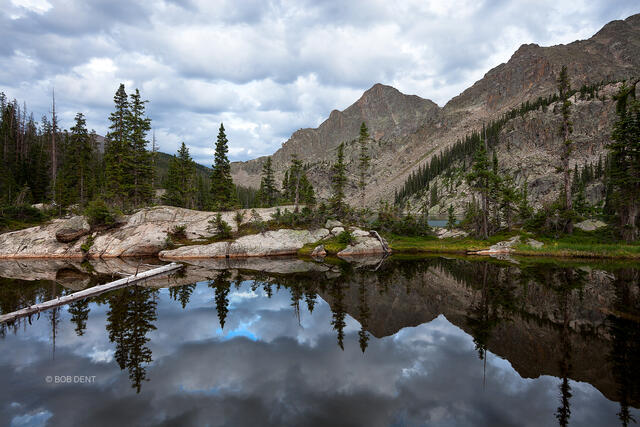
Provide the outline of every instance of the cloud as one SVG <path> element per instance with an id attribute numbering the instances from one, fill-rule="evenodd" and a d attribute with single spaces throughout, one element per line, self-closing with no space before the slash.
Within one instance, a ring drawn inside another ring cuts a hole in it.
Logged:
<path id="1" fill-rule="evenodd" d="M 312 315 L 302 304 L 299 325 L 292 306 L 290 290 L 283 287 L 269 300 L 260 288 L 253 292 L 248 281 L 238 289 L 232 288 L 228 297 L 232 301 L 224 331 L 219 330 L 213 291 L 206 283 L 198 284 L 186 309 L 170 298 L 168 289 L 159 290 L 157 329 L 149 333 L 153 361 L 147 368 L 148 379 L 137 396 L 126 370 L 121 371 L 109 352 L 114 349 L 105 329 L 107 305 L 92 303 L 85 336 L 76 337 L 67 312 L 63 309 L 58 330 L 55 359 L 52 359 L 49 317 L 45 315 L 0 341 L 9 351 L 0 352 L 0 373 L 4 386 L 0 392 L 0 424 L 47 422 L 51 425 L 315 425 L 528 425 L 549 425 L 555 422 L 553 414 L 559 402 L 557 378 L 543 376 L 534 380 L 521 378 L 508 362 L 489 352 L 485 372 L 471 337 L 441 316 L 417 327 L 405 327 L 392 336 L 380 339 L 372 338 L 364 356 L 358 347 L 358 324 L 348 315 L 344 351 L 338 348 L 329 305 L 319 298 Z M 605 425 L 614 421 L 618 405 L 606 399 L 589 384 L 572 382 L 572 424 Z M 96 383 L 49 384 L 45 381 L 47 375 L 96 375 Z M 399 285 L 388 294 L 379 296 L 382 305 L 391 304 L 404 289 Z M 373 310 L 371 323 L 388 322 L 384 313 L 377 319 Z"/>
<path id="2" fill-rule="evenodd" d="M 431 99 L 442 105 L 483 76 L 491 68 L 507 60 L 521 43 L 556 44 L 589 37 L 610 20 L 623 18 L 639 11 L 633 0 L 560 3 L 552 1 L 470 1 L 444 2 L 415 0 L 399 4 L 382 1 L 302 1 L 285 0 L 257 1 L 154 0 L 150 2 L 57 0 L 12 0 L 0 12 L 0 91 L 27 104 L 37 118 L 50 111 L 50 94 L 54 88 L 63 126 L 69 126 L 77 111 L 85 112 L 89 125 L 104 135 L 114 93 L 121 81 L 131 90 L 138 87 L 149 101 L 148 108 L 161 150 L 172 154 L 183 140 L 202 164 L 211 164 L 210 148 L 221 121 L 229 131 L 231 159 L 246 159 L 273 153 L 296 129 L 317 126 L 334 109 L 345 109 L 375 82 L 390 84 L 405 92 Z"/>

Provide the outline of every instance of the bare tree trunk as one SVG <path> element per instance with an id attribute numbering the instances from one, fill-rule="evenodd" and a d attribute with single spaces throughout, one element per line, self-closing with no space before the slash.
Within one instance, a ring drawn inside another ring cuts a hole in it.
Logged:
<path id="1" fill-rule="evenodd" d="M 55 204 L 56 198 L 56 189 L 57 167 L 57 158 L 56 137 L 57 123 L 57 119 L 55 111 L 55 91 L 52 92 L 52 141 L 51 145 L 52 177 L 52 199 Z"/>

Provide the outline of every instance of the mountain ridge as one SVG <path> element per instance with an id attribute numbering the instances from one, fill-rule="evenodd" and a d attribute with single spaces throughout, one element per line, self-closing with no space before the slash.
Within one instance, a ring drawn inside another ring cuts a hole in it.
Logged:
<path id="1" fill-rule="evenodd" d="M 329 166 L 335 156 L 334 149 L 340 142 L 350 142 L 357 138 L 360 123 L 365 120 L 374 139 L 371 144 L 372 168 L 369 191 L 365 202 L 372 206 L 382 199 L 389 200 L 411 172 L 432 157 L 484 124 L 499 117 L 510 109 L 541 96 L 545 97 L 555 92 L 557 75 L 562 65 L 567 65 L 573 87 L 604 81 L 614 81 L 632 77 L 640 67 L 640 13 L 621 20 L 609 22 L 590 38 L 566 44 L 544 47 L 531 43 L 520 46 L 507 62 L 490 69 L 482 78 L 440 107 L 432 101 L 413 95 L 407 95 L 390 86 L 377 83 L 363 93 L 361 97 L 343 111 L 333 110 L 317 128 L 298 129 L 272 156 L 277 178 L 282 176 L 292 154 L 297 154 L 308 166 L 308 174 L 321 199 L 329 196 Z M 232 163 L 232 173 L 236 182 L 242 185 L 257 187 L 260 181 L 260 170 L 266 156 L 254 160 Z M 349 166 L 348 172 L 355 179 L 356 145 L 347 143 L 346 155 Z M 354 202 L 356 195 L 355 184 L 346 189 L 348 200 Z M 543 129 L 549 124 L 541 123 Z"/>

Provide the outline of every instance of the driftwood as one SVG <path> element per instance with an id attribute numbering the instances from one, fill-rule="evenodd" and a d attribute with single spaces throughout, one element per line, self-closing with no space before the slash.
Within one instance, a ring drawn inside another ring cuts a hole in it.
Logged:
<path id="1" fill-rule="evenodd" d="M 160 267 L 133 275 L 105 284 L 93 287 L 38 304 L 33 305 L 11 313 L 0 315 L 0 322 L 9 322 L 19 318 L 33 314 L 82 299 L 100 294 L 104 292 L 113 290 L 131 285 L 145 280 L 149 278 L 182 269 L 182 265 L 177 263 L 160 266 Z"/>
<path id="2" fill-rule="evenodd" d="M 390 252 L 390 250 L 387 244 L 384 240 L 378 233 L 377 231 L 371 229 L 370 234 L 377 238 L 380 242 L 385 253 L 385 254 L 389 254 Z"/>

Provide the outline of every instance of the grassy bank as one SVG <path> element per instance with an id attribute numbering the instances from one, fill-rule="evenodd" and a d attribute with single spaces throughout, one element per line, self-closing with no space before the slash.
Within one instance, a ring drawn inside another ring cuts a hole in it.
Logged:
<path id="1" fill-rule="evenodd" d="M 307 257 L 310 256 L 315 247 L 319 245 L 324 245 L 325 250 L 328 255 L 335 255 L 347 247 L 347 243 L 343 242 L 337 237 L 332 237 L 332 238 L 318 242 L 307 244 L 303 246 L 299 251 L 298 249 L 298 255 Z"/>
<path id="2" fill-rule="evenodd" d="M 485 241 L 468 237 L 460 238 L 438 239 L 434 237 L 414 237 L 394 235 L 385 236 L 389 243 L 392 250 L 396 253 L 455 253 L 462 254 L 472 251 L 487 249 L 492 245 L 517 235 L 521 235 L 521 241 L 526 242 L 530 237 L 545 244 L 540 248 L 535 248 L 525 243 L 518 244 L 514 248 L 513 255 L 534 256 L 570 257 L 577 258 L 605 258 L 640 259 L 640 242 L 629 243 L 619 242 L 612 243 L 606 240 L 610 236 L 603 236 L 596 233 L 578 232 L 571 236 L 564 236 L 557 238 L 543 237 L 517 232 L 495 234 Z"/>

